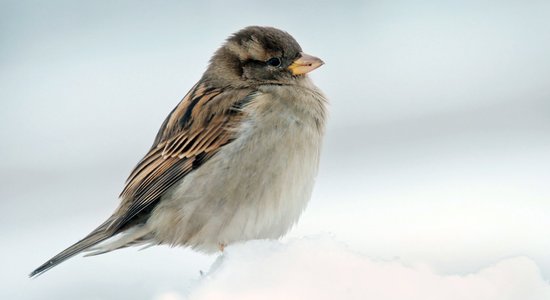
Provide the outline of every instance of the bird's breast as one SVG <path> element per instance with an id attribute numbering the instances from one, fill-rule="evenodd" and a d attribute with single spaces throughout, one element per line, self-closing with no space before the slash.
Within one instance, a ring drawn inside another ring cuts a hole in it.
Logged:
<path id="1" fill-rule="evenodd" d="M 238 241 L 263 238 L 278 238 L 287 232 L 297 220 L 310 198 L 318 165 L 323 129 L 315 115 L 296 104 L 303 96 L 283 98 L 267 93 L 257 95 L 244 110 L 248 116 L 237 130 L 236 139 L 224 147 L 213 157 L 179 183 L 164 197 L 154 216 L 158 223 L 169 222 L 174 226 L 156 226 L 162 231 L 167 231 L 160 228 L 172 228 L 172 232 L 164 232 L 160 237 L 172 244 L 184 244 L 205 252 L 217 251 L 219 243 L 228 244 Z"/>

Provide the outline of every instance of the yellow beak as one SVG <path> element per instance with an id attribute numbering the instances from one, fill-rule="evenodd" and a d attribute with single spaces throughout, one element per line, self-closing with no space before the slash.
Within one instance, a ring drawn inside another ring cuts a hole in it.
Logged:
<path id="1" fill-rule="evenodd" d="M 292 63 L 288 68 L 292 73 L 294 75 L 301 75 L 310 72 L 324 64 L 322 60 L 316 57 L 300 52 L 301 56 Z"/>

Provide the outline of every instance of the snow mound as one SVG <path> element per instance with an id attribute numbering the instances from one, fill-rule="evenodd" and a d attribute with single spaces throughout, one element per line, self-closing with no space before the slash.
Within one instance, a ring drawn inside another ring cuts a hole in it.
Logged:
<path id="1" fill-rule="evenodd" d="M 275 241 L 255 241 L 228 247 L 224 253 L 198 283 L 188 296 L 191 300 L 214 299 L 364 299 L 380 300 L 385 299 L 460 300 L 480 299 L 487 300 L 525 300 L 550 299 L 550 284 L 544 281 L 536 264 L 528 258 L 520 257 L 506 259 L 468 275 L 440 275 L 424 265 L 407 265 L 400 261 L 377 261 L 352 251 L 347 246 L 325 237 L 294 239 L 286 243 Z"/>

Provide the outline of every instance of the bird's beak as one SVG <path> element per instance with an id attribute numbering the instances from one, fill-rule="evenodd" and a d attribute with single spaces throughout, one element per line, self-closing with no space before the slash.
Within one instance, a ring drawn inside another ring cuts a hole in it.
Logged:
<path id="1" fill-rule="evenodd" d="M 292 63 L 288 68 L 292 73 L 294 75 L 301 75 L 310 72 L 324 64 L 322 60 L 316 57 L 300 52 L 301 56 Z"/>

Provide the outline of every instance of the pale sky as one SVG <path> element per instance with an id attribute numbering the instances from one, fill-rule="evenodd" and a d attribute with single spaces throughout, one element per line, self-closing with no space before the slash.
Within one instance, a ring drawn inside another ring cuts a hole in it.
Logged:
<path id="1" fill-rule="evenodd" d="M 427 263 L 440 273 L 468 273 L 510 256 L 528 256 L 540 267 L 547 281 L 550 277 L 550 184 L 550 5 L 549 1 L 366 1 L 334 2 L 306 1 L 250 2 L 202 1 L 190 5 L 183 1 L 1 1 L 0 20 L 0 138 L 4 141 L 0 150 L 0 209 L 5 212 L 0 221 L 0 235 L 4 237 L 3 257 L 10 258 L 0 277 L 10 288 L 1 290 L 0 298 L 13 299 L 19 288 L 28 291 L 18 298 L 73 299 L 79 289 L 105 290 L 104 300 L 122 295 L 109 292 L 111 282 L 130 287 L 145 280 L 132 268 L 138 263 L 149 272 L 164 272 L 149 286 L 141 286 L 132 292 L 151 295 L 166 287 L 181 288 L 216 259 L 186 250 L 162 248 L 138 252 L 133 249 L 86 259 L 77 257 L 32 282 L 25 277 L 31 270 L 99 225 L 117 205 L 117 196 L 127 175 L 151 144 L 161 121 L 200 77 L 210 56 L 228 35 L 247 25 L 270 25 L 290 32 L 307 52 L 327 62 L 311 76 L 330 99 L 330 117 L 319 177 L 312 201 L 290 237 L 329 232 L 371 258 L 401 257 L 408 261 Z M 59 285 L 72 283 L 74 291 L 60 291 Z M 177 263 L 182 267 L 167 271 Z"/>

